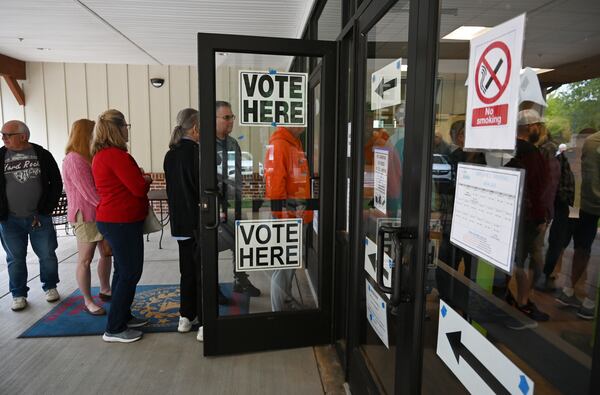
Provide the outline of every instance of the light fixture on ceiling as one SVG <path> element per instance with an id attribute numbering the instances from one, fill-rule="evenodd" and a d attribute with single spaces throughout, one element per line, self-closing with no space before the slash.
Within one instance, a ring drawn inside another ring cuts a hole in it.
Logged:
<path id="1" fill-rule="evenodd" d="M 460 27 L 451 32 L 442 38 L 448 40 L 454 40 L 467 41 L 488 31 L 492 29 L 490 27 L 478 26 L 460 26 Z"/>
<path id="2" fill-rule="evenodd" d="M 532 67 L 532 70 L 537 74 L 541 74 L 555 70 L 552 68 L 538 68 Z"/>
<path id="3" fill-rule="evenodd" d="M 152 86 L 156 88 L 158 88 L 162 87 L 165 81 L 163 78 L 151 78 L 150 81 Z"/>

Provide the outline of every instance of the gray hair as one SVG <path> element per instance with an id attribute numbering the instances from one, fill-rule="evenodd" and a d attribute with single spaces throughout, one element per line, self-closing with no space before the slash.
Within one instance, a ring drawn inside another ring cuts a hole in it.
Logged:
<path id="1" fill-rule="evenodd" d="M 169 144 L 170 148 L 178 144 L 183 137 L 188 134 L 191 129 L 199 124 L 199 115 L 198 111 L 192 108 L 187 108 L 180 111 L 177 116 L 176 121 L 177 124 L 174 128 L 172 132 L 171 137 Z"/>
<path id="2" fill-rule="evenodd" d="M 9 121 L 8 121 L 3 125 L 2 130 L 4 130 L 4 126 L 5 126 L 9 124 L 16 124 L 17 126 L 17 132 L 25 134 L 25 135 L 28 141 L 30 137 L 30 131 L 27 125 L 23 122 L 19 120 L 11 120 Z"/>

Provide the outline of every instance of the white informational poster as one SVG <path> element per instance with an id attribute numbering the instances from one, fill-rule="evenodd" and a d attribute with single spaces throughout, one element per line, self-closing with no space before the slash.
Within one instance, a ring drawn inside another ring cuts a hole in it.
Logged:
<path id="1" fill-rule="evenodd" d="M 465 149 L 514 150 L 515 144 L 520 84 L 520 76 L 524 29 L 525 25 L 525 13 L 470 40 L 470 49 L 465 133 Z"/>
<path id="2" fill-rule="evenodd" d="M 284 126 L 307 127 L 307 89 L 308 73 L 278 72 L 274 70 L 264 71 L 241 71 L 239 73 L 239 126 Z"/>
<path id="3" fill-rule="evenodd" d="M 497 168 L 459 163 L 457 172 L 455 197 L 450 238 L 451 243 L 474 255 L 487 261 L 506 272 L 510 273 L 512 265 L 517 233 L 524 174 L 522 169 Z"/>
<path id="4" fill-rule="evenodd" d="M 388 331 L 387 322 L 387 303 L 377 292 L 371 285 L 367 279 L 366 282 L 366 308 L 367 320 L 373 329 L 387 348 L 389 349 Z"/>
<path id="5" fill-rule="evenodd" d="M 534 393 L 534 382 L 509 359 L 478 331 L 442 300 L 440 299 L 439 323 L 436 353 L 471 394 L 485 395 L 502 394 L 509 394 L 530 395 Z"/>
<path id="6" fill-rule="evenodd" d="M 374 149 L 374 205 L 375 208 L 385 214 L 387 206 L 387 191 L 388 169 L 388 159 L 389 154 L 388 151 L 380 149 Z"/>
<path id="7" fill-rule="evenodd" d="M 318 230 L 319 224 L 318 225 L 319 218 L 319 214 L 318 210 L 314 210 L 313 213 L 313 215 L 312 226 L 315 233 L 316 234 L 318 234 Z"/>
<path id="8" fill-rule="evenodd" d="M 351 139 L 352 133 L 351 135 L 352 123 L 350 122 L 348 122 L 347 133 L 347 157 L 350 158 L 351 156 Z"/>
<path id="9" fill-rule="evenodd" d="M 401 57 L 382 68 L 372 73 L 371 82 L 371 110 L 375 110 L 395 105 L 399 105 L 401 102 L 401 81 L 402 61 Z"/>
<path id="10" fill-rule="evenodd" d="M 369 237 L 365 237 L 364 244 L 365 242 L 364 269 L 374 281 L 377 281 L 377 244 L 370 239 Z M 384 252 L 384 260 L 383 265 L 384 269 L 383 280 L 383 285 L 387 287 L 391 287 L 391 278 L 392 268 L 394 263 L 391 258 L 388 254 Z"/>
<path id="11" fill-rule="evenodd" d="M 297 269 L 302 267 L 302 219 L 268 219 L 266 220 L 236 220 L 235 233 L 236 265 L 236 271 L 256 271 L 290 269 Z"/>

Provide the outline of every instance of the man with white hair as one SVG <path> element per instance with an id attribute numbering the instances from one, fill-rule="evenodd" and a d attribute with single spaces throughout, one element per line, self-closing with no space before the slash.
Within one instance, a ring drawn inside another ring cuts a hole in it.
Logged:
<path id="1" fill-rule="evenodd" d="M 55 251 L 57 247 L 56 233 L 52 221 L 51 214 L 56 206 L 61 195 L 63 186 L 59 169 L 51 153 L 39 145 L 29 142 L 30 132 L 26 124 L 17 120 L 10 120 L 2 126 L 1 132 L 4 145 L 0 150 L 0 161 L 3 165 L 0 181 L 0 239 L 6 254 L 9 277 L 9 285 L 13 298 L 11 309 L 15 311 L 23 310 L 27 305 L 27 282 L 28 276 L 26 262 L 28 238 L 40 262 L 40 278 L 47 302 L 54 302 L 60 299 L 56 286 L 59 281 L 58 272 L 58 263 Z"/>

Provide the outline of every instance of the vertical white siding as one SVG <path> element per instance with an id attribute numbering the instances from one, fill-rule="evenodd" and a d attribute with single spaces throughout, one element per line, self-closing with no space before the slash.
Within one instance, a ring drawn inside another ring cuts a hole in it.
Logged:
<path id="1" fill-rule="evenodd" d="M 20 119 L 27 123 L 31 131 L 31 141 L 39 144 L 50 150 L 59 164 L 62 160 L 71 124 L 80 117 L 96 120 L 99 114 L 109 108 L 121 110 L 132 127 L 130 133 L 130 151 L 138 163 L 147 171 L 162 172 L 162 161 L 167 150 L 171 131 L 178 111 L 187 107 L 198 108 L 198 76 L 196 66 L 157 66 L 57 63 L 32 63 L 27 63 L 27 80 L 20 82 L 25 94 L 26 106 L 19 106 L 4 80 L 0 81 L 0 124 L 10 119 Z M 236 72 L 227 71 L 224 80 L 218 83 L 218 91 L 237 108 L 237 101 L 232 99 L 236 85 L 230 85 L 230 74 L 235 79 Z M 165 78 L 165 84 L 160 88 L 153 88 L 148 81 L 152 77 Z M 241 131 L 236 127 L 233 131 L 236 137 Z M 243 147 L 248 142 L 241 142 Z"/>

